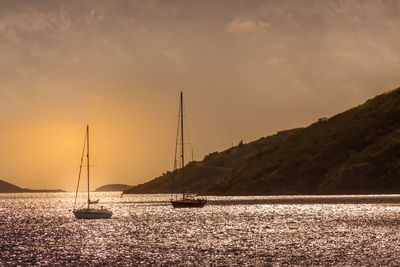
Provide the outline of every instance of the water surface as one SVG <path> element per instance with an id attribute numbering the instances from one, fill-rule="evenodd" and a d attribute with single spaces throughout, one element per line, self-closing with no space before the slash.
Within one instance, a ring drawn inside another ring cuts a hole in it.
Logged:
<path id="1" fill-rule="evenodd" d="M 120 198 L 120 193 L 97 193 L 93 198 L 101 198 L 100 204 L 111 208 L 115 214 L 108 220 L 76 220 L 72 213 L 74 193 L 25 193 L 23 194 L 0 194 L 0 265 L 99 265 L 163 264 L 194 265 L 273 265 L 290 264 L 311 265 L 400 265 L 400 207 L 393 199 L 400 201 L 400 195 L 390 196 L 391 201 L 379 201 L 383 196 L 377 196 L 377 204 L 367 200 L 367 204 L 342 201 L 347 203 L 326 204 L 323 197 L 308 196 L 313 204 L 293 196 L 275 197 L 208 197 L 209 203 L 204 209 L 173 209 L 168 200 L 170 195 L 130 195 Z M 81 204 L 85 200 L 82 195 Z"/>

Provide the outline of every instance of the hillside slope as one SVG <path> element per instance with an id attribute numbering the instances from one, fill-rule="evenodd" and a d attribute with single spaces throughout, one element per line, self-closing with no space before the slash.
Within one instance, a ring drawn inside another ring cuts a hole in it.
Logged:
<path id="1" fill-rule="evenodd" d="M 187 182 L 190 186 L 196 184 L 194 191 L 205 194 L 242 195 L 295 194 L 390 193 L 400 193 L 400 89 L 396 89 L 369 100 L 363 104 L 328 119 L 323 119 L 305 128 L 282 133 L 218 153 L 214 153 L 208 156 L 201 162 L 195 162 L 185 166 L 185 175 L 188 174 Z M 155 179 L 145 184 L 135 187 L 126 192 L 139 193 L 155 193 L 168 192 L 167 185 L 172 183 L 171 178 L 180 175 L 177 171 Z"/>
<path id="2" fill-rule="evenodd" d="M 204 194 L 212 191 L 224 177 L 228 175 L 236 168 L 243 168 L 247 163 L 250 158 L 265 150 L 273 148 L 279 144 L 285 139 L 302 130 L 300 129 L 279 132 L 275 135 L 268 137 L 246 144 L 241 143 L 222 152 L 214 152 L 206 156 L 203 161 L 197 161 L 191 162 L 185 166 L 185 187 L 187 192 L 194 192 Z M 124 194 L 143 193 L 163 193 L 180 192 L 182 187 L 181 170 L 169 172 L 146 183 L 138 185 L 124 191 Z"/>
<path id="3" fill-rule="evenodd" d="M 95 190 L 97 192 L 104 192 L 121 191 L 126 190 L 133 187 L 125 184 L 108 184 L 100 187 Z"/>
<path id="4" fill-rule="evenodd" d="M 22 188 L 7 182 L 0 180 L 0 193 L 47 193 L 62 192 L 66 192 L 60 189 L 55 190 L 39 189 L 38 190 L 34 189 L 30 189 Z"/>
<path id="5" fill-rule="evenodd" d="M 264 151 L 248 162 L 244 168 L 236 169 L 214 189 L 214 193 L 233 194 L 321 194 L 364 193 L 396 193 L 400 191 L 400 88 L 369 100 L 365 103 L 333 117 L 313 124 L 289 138 L 273 149 Z"/>
<path id="6" fill-rule="evenodd" d="M 15 193 L 22 192 L 23 189 L 17 186 L 4 181 L 0 180 L 0 193 Z"/>

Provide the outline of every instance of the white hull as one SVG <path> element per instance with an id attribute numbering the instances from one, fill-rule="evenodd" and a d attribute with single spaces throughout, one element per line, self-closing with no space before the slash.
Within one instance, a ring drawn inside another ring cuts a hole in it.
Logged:
<path id="1" fill-rule="evenodd" d="M 104 209 L 82 209 L 78 210 L 72 211 L 77 219 L 106 219 L 111 217 L 112 216 L 112 212 L 110 210 Z"/>

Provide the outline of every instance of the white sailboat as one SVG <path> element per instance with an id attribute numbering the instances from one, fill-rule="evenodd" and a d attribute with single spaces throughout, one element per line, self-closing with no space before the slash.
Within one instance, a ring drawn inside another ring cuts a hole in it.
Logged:
<path id="1" fill-rule="evenodd" d="M 179 135 L 179 126 L 181 131 L 180 135 L 181 139 L 181 156 L 180 154 L 181 162 L 181 166 L 182 188 L 182 199 L 178 199 L 172 200 L 171 198 L 171 203 L 174 208 L 201 208 L 205 206 L 208 200 L 201 198 L 196 198 L 194 194 L 189 194 L 185 192 L 184 179 L 184 138 L 183 134 L 184 134 L 183 130 L 184 128 L 183 123 L 184 125 L 183 116 L 184 118 L 183 111 L 183 93 L 181 90 L 180 95 L 180 100 L 179 117 L 178 126 L 177 141 Z M 176 167 L 176 155 L 177 149 L 175 152 L 175 163 L 174 170 Z M 176 143 L 176 149 L 177 147 L 177 142 Z"/>
<path id="2" fill-rule="evenodd" d="M 100 201 L 98 200 L 91 201 L 90 197 L 90 193 L 89 180 L 90 176 L 89 151 L 89 125 L 87 125 L 86 130 L 84 144 L 82 153 L 79 173 L 78 178 L 78 184 L 77 184 L 75 200 L 73 210 L 74 215 L 78 219 L 101 219 L 110 218 L 112 215 L 112 211 L 108 209 L 102 207 L 99 209 L 89 207 L 92 204 L 96 204 Z M 82 209 L 75 209 L 77 199 L 80 180 L 85 152 L 86 150 L 87 166 L 87 207 Z"/>

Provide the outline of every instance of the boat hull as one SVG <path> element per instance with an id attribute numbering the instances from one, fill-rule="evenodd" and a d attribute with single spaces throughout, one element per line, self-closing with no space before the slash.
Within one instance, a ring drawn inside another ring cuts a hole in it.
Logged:
<path id="1" fill-rule="evenodd" d="M 207 201 L 208 200 L 202 199 L 183 199 L 179 200 L 171 200 L 171 204 L 172 204 L 174 208 L 202 208 L 206 205 Z"/>
<path id="2" fill-rule="evenodd" d="M 82 209 L 78 210 L 72 211 L 77 219 L 107 219 L 111 217 L 112 216 L 112 212 L 110 210 L 104 209 Z"/>

